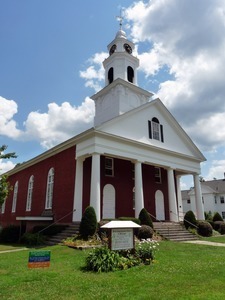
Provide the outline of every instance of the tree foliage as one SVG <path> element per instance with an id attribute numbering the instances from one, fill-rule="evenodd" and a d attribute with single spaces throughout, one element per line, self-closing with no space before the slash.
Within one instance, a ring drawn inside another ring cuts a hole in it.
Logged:
<path id="1" fill-rule="evenodd" d="M 9 193 L 10 189 L 9 183 L 8 183 L 7 179 L 7 175 L 4 174 L 0 176 L 0 207 L 4 202 Z M 2 145 L 1 147 L 0 145 L 0 160 L 5 159 L 15 158 L 17 157 L 15 153 L 16 152 L 6 153 L 5 154 L 5 149 L 6 151 L 7 147 L 6 145 Z"/>

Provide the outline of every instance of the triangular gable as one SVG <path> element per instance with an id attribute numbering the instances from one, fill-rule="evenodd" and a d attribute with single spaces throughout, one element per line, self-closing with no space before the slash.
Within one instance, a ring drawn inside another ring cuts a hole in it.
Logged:
<path id="1" fill-rule="evenodd" d="M 190 138 L 163 104 L 160 99 L 155 99 L 130 111 L 119 116 L 96 127 L 97 130 L 139 142 L 170 151 L 171 151 L 192 157 L 201 161 L 205 161 L 205 158 Z M 158 118 L 163 137 L 160 141 L 155 139 L 151 135 L 151 122 L 153 118 Z"/>

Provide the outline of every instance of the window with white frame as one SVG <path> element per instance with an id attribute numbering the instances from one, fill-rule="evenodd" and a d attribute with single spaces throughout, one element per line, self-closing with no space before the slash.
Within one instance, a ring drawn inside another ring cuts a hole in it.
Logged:
<path id="1" fill-rule="evenodd" d="M 164 142 L 163 126 L 156 117 L 153 117 L 151 121 L 150 119 L 148 122 L 149 138 L 151 139 L 154 139 L 159 141 Z"/>
<path id="2" fill-rule="evenodd" d="M 28 185 L 27 198 L 26 207 L 26 211 L 31 211 L 32 200 L 33 188 L 34 180 L 34 176 L 32 175 L 29 180 Z"/>
<path id="3" fill-rule="evenodd" d="M 14 186 L 13 196 L 12 209 L 13 214 L 16 210 L 17 199 L 18 193 L 18 181 L 17 181 Z"/>
<path id="4" fill-rule="evenodd" d="M 54 168 L 51 168 L 48 173 L 47 184 L 46 196 L 45 209 L 52 209 L 53 195 L 54 179 Z"/>
<path id="5" fill-rule="evenodd" d="M 113 158 L 107 157 L 105 157 L 105 175 L 108 176 L 114 176 L 114 162 Z"/>
<path id="6" fill-rule="evenodd" d="M 155 182 L 157 183 L 161 183 L 161 169 L 159 167 L 155 167 Z"/>
<path id="7" fill-rule="evenodd" d="M 214 199 L 216 205 L 217 203 L 217 198 L 215 194 Z"/>
<path id="8" fill-rule="evenodd" d="M 224 196 L 220 196 L 220 203 L 223 204 L 225 203 L 224 198 Z"/>
<path id="9" fill-rule="evenodd" d="M 222 214 L 222 218 L 225 219 L 225 211 L 223 211 Z"/>

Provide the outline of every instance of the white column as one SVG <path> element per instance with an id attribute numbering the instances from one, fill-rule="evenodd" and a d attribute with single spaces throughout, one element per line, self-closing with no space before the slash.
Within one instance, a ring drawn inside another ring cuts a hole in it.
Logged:
<path id="1" fill-rule="evenodd" d="M 73 221 L 80 221 L 82 217 L 82 213 L 83 191 L 83 158 L 77 158 L 76 161 L 76 168 L 75 181 L 74 200 L 73 209 L 77 210 L 73 212 Z"/>
<path id="2" fill-rule="evenodd" d="M 184 214 L 183 213 L 183 206 L 182 197 L 180 185 L 180 180 L 181 176 L 177 176 L 176 178 L 177 186 L 177 195 L 178 209 L 178 213 L 179 221 L 183 221 Z"/>
<path id="3" fill-rule="evenodd" d="M 197 219 L 200 220 L 204 220 L 205 218 L 204 213 L 204 209 L 202 199 L 201 185 L 200 184 L 199 175 L 197 174 L 194 175 L 194 179 L 195 195 L 196 207 Z"/>
<path id="4" fill-rule="evenodd" d="M 90 202 L 90 207 L 91 205 L 94 209 L 96 214 L 97 221 L 100 221 L 101 217 L 100 208 L 101 210 L 100 203 L 100 154 L 96 153 L 92 154 L 92 159 L 91 178 L 91 183 Z"/>
<path id="5" fill-rule="evenodd" d="M 142 173 L 142 166 L 141 162 L 135 162 L 135 217 L 138 218 L 139 216 L 139 214 L 142 208 L 144 208 L 144 203 L 143 190 Z"/>
<path id="6" fill-rule="evenodd" d="M 176 195 L 175 186 L 174 177 L 174 173 L 173 169 L 169 168 L 167 171 L 168 179 L 168 189 L 169 203 L 170 217 L 170 221 L 177 222 L 178 222 L 178 217 L 177 206 Z"/>

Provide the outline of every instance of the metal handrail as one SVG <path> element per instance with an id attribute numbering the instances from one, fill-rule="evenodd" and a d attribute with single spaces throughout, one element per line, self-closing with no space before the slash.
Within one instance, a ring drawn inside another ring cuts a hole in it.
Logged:
<path id="1" fill-rule="evenodd" d="M 197 230 L 198 228 L 198 226 L 196 225 L 184 218 L 183 221 L 185 221 L 191 225 L 192 226 L 196 228 Z M 178 217 L 180 216 L 172 211 L 169 212 L 172 213 Z"/>
<path id="2" fill-rule="evenodd" d="M 166 224 L 160 220 L 156 218 L 157 217 L 148 212 L 151 217 L 153 217 L 153 218 L 164 226 L 166 226 Z M 168 226 L 167 225 L 168 234 L 169 236 L 170 231 Z"/>
<path id="3" fill-rule="evenodd" d="M 56 224 L 63 219 L 69 215 L 76 211 L 76 209 L 74 209 L 74 210 L 70 212 L 64 216 L 53 223 L 52 223 L 43 229 L 36 233 L 39 234 L 48 228 Z"/>

